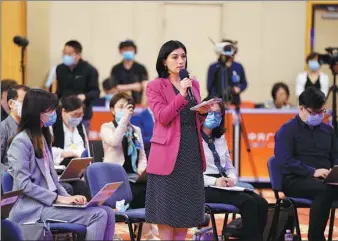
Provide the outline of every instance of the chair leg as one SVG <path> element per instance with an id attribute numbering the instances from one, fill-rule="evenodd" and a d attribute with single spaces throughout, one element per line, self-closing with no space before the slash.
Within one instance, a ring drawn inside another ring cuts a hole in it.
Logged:
<path id="1" fill-rule="evenodd" d="M 335 208 L 333 208 L 331 209 L 331 213 L 329 227 L 328 241 L 332 241 L 333 231 L 334 226 L 335 214 Z"/>
<path id="2" fill-rule="evenodd" d="M 128 218 L 126 221 L 126 222 L 128 226 L 130 237 L 130 241 L 135 241 L 135 234 L 134 233 L 132 224 Z"/>
<path id="3" fill-rule="evenodd" d="M 232 220 L 236 219 L 236 213 L 232 213 Z"/>
<path id="4" fill-rule="evenodd" d="M 297 237 L 299 241 L 303 241 L 302 240 L 301 234 L 299 221 L 297 208 L 295 204 L 292 201 L 292 206 L 293 208 L 295 221 L 296 231 Z"/>
<path id="5" fill-rule="evenodd" d="M 210 211 L 210 215 L 213 231 L 214 241 L 218 241 L 218 236 L 216 222 L 214 214 L 211 212 Z"/>
<path id="6" fill-rule="evenodd" d="M 140 241 L 142 236 L 142 232 L 143 224 L 142 222 L 138 224 L 138 230 L 137 237 L 137 241 Z"/>
<path id="7" fill-rule="evenodd" d="M 272 223 L 270 228 L 268 238 L 267 240 L 270 241 L 274 241 L 276 238 L 276 232 L 278 228 L 278 224 L 280 209 L 280 200 L 278 200 L 276 204 L 276 208 L 272 219 Z"/>
<path id="8" fill-rule="evenodd" d="M 229 238 L 224 236 L 226 235 L 224 235 L 227 227 L 229 215 L 229 213 L 226 213 L 224 217 L 223 225 L 222 232 L 222 236 L 224 237 L 224 241 L 225 240 Z"/>

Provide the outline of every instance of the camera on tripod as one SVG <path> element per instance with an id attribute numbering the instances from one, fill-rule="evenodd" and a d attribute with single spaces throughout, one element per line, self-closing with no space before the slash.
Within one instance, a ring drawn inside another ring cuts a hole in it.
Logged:
<path id="1" fill-rule="evenodd" d="M 335 72 L 333 68 L 334 66 L 338 66 L 338 47 L 327 47 L 329 48 L 325 48 L 325 52 L 326 50 L 327 54 L 319 54 L 318 57 L 318 61 L 322 64 L 326 64 L 330 66 L 331 68 L 335 73 L 336 74 L 338 74 L 338 68 L 335 68 Z"/>
<path id="2" fill-rule="evenodd" d="M 236 54 L 238 49 L 237 46 L 237 41 L 228 40 L 224 40 L 220 43 L 215 44 L 216 49 L 215 49 L 217 54 L 220 55 L 220 61 L 224 64 L 228 61 L 230 57 L 232 57 Z"/>

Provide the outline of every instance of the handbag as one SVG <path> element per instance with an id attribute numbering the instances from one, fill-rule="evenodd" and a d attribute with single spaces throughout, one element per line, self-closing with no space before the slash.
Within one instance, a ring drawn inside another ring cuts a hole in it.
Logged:
<path id="1" fill-rule="evenodd" d="M 23 239 L 28 241 L 29 239 L 30 241 L 37 240 L 49 241 L 53 240 L 53 236 L 48 224 L 46 222 L 42 221 L 37 221 L 39 222 L 35 222 L 25 223 L 19 226 L 21 227 Z"/>

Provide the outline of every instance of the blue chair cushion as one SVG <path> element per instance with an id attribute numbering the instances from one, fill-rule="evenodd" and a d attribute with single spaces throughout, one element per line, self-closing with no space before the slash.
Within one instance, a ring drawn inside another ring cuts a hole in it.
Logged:
<path id="1" fill-rule="evenodd" d="M 145 219 L 145 208 L 141 208 L 137 209 L 131 209 L 124 212 L 116 212 L 116 215 L 124 216 L 129 218 L 130 219 Z"/>
<path id="2" fill-rule="evenodd" d="M 211 212 L 217 213 L 221 212 L 221 213 L 225 212 L 234 213 L 239 213 L 239 209 L 236 207 L 232 205 L 220 203 L 206 203 L 205 205 L 213 211 Z"/>
<path id="3" fill-rule="evenodd" d="M 287 197 L 289 199 L 296 203 L 298 205 L 310 205 L 312 204 L 312 200 L 303 198 Z"/>
<path id="4" fill-rule="evenodd" d="M 49 226 L 52 232 L 54 231 L 69 232 L 80 234 L 85 234 L 87 231 L 86 227 L 83 225 L 72 223 L 50 223 Z"/>

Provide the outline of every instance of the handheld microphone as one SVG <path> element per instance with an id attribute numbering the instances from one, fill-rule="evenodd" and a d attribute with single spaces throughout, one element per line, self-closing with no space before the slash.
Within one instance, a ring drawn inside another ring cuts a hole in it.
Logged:
<path id="1" fill-rule="evenodd" d="M 27 47 L 29 43 L 28 39 L 24 38 L 26 37 L 19 36 L 15 36 L 13 39 L 13 42 L 17 45 L 21 47 Z"/>
<path id="2" fill-rule="evenodd" d="M 180 79 L 183 80 L 185 78 L 189 78 L 189 74 L 187 70 L 185 69 L 181 69 L 179 72 Z M 190 86 L 188 89 L 187 87 L 187 92 L 190 99 L 193 99 L 193 95 Z"/>

